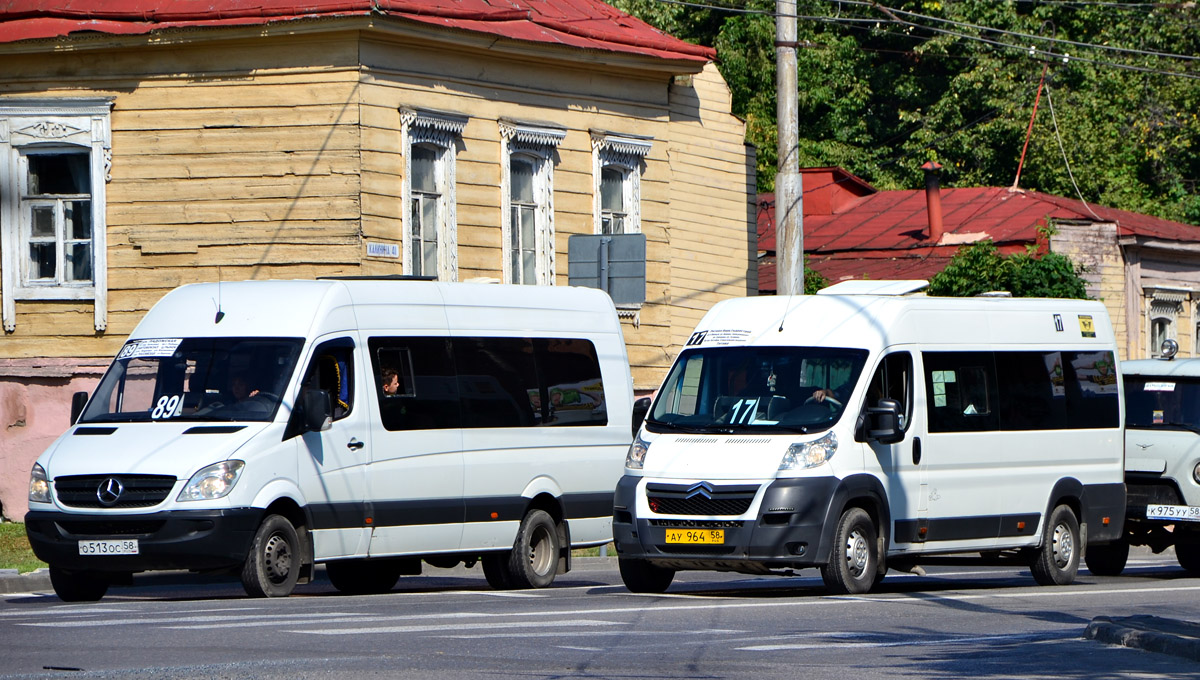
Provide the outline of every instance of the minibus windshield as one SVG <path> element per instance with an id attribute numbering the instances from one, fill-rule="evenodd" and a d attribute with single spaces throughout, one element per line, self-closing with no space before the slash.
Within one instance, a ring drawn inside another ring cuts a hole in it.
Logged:
<path id="1" fill-rule="evenodd" d="M 688 349 L 679 357 L 659 392 L 645 424 L 651 431 L 722 432 L 748 431 L 759 432 L 815 432 L 828 429 L 844 415 L 868 354 L 867 350 L 817 347 L 712 347 Z"/>
<path id="2" fill-rule="evenodd" d="M 1189 430 L 1200 433 L 1200 378 L 1190 377 L 1163 377 L 1127 374 L 1125 378 L 1126 414 L 1126 427 L 1138 429 L 1173 428 Z"/>
<path id="3" fill-rule="evenodd" d="M 273 418 L 295 366 L 303 341 L 297 338 L 157 338 L 131 340 L 123 347 L 101 381 L 80 419 L 82 423 L 173 421 L 268 421 Z"/>

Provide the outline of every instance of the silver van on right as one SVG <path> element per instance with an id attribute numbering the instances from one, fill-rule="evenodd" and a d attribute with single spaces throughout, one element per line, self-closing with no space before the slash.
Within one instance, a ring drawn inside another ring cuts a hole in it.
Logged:
<path id="1" fill-rule="evenodd" d="M 1118 575 L 1125 566 L 1130 545 L 1144 545 L 1159 553 L 1174 545 L 1179 564 L 1188 571 L 1200 574 L 1200 359 L 1173 359 L 1178 347 L 1172 339 L 1164 343 L 1161 359 L 1134 360 L 1122 362 L 1125 392 L 1125 440 L 1127 503 L 1124 539 L 1109 544 L 1089 546 L 1085 559 L 1090 572 L 1100 575 Z"/>

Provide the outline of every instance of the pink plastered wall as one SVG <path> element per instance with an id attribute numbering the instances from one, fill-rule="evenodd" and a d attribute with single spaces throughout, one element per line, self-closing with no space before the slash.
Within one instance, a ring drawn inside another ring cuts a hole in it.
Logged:
<path id="1" fill-rule="evenodd" d="M 72 394 L 77 391 L 93 391 L 104 368 L 94 365 L 81 365 L 79 361 L 70 359 L 0 360 L 0 514 L 5 520 L 21 522 L 28 510 L 29 473 L 34 462 L 51 443 L 69 427 Z"/>

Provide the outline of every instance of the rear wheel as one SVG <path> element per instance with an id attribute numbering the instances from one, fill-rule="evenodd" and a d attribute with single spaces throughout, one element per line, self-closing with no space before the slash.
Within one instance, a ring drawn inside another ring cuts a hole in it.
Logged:
<path id="1" fill-rule="evenodd" d="M 1031 571 L 1036 582 L 1041 585 L 1068 585 L 1073 582 L 1079 568 L 1079 525 L 1073 510 L 1065 505 L 1059 505 L 1051 513 L 1044 526 L 1042 544 L 1031 566 Z"/>
<path id="2" fill-rule="evenodd" d="M 522 521 L 512 550 L 506 553 L 485 556 L 484 561 L 485 576 L 493 587 L 519 589 L 548 587 L 553 581 L 558 567 L 560 546 L 557 526 L 549 514 L 542 510 L 530 510 Z"/>
<path id="3" fill-rule="evenodd" d="M 646 560 L 619 557 L 618 564 L 621 577 L 627 589 L 635 593 L 663 593 L 668 589 L 676 573 L 674 569 L 659 567 Z"/>
<path id="4" fill-rule="evenodd" d="M 401 565 L 393 560 L 339 560 L 326 563 L 326 573 L 332 585 L 341 592 L 348 594 L 370 594 L 390 592 L 400 577 Z"/>
<path id="5" fill-rule="evenodd" d="M 298 534 L 290 521 L 279 515 L 269 515 L 261 524 L 252 542 L 250 551 L 242 568 L 241 578 L 245 591 L 252 597 L 285 597 L 291 594 L 297 582 L 301 564 Z"/>
<path id="6" fill-rule="evenodd" d="M 100 574 L 93 572 L 67 570 L 51 566 L 49 572 L 51 583 L 57 596 L 64 602 L 88 602 L 100 600 L 106 593 L 109 586 L 109 580 Z"/>
<path id="7" fill-rule="evenodd" d="M 1200 535 L 1187 533 L 1183 533 L 1177 540 L 1175 547 L 1177 559 L 1181 567 L 1190 572 L 1196 573 L 1200 573 Z"/>
<path id="8" fill-rule="evenodd" d="M 877 576 L 880 555 L 875 525 L 866 511 L 860 508 L 849 508 L 843 514 L 834 533 L 833 548 L 828 563 L 821 566 L 821 574 L 828 591 L 837 594 L 857 594 L 869 592 Z"/>
<path id="9" fill-rule="evenodd" d="M 1104 576 L 1115 576 L 1120 575 L 1126 565 L 1130 548 L 1127 538 L 1123 537 L 1116 541 L 1106 544 L 1088 546 L 1085 555 L 1085 563 L 1088 569 L 1093 575 Z"/>

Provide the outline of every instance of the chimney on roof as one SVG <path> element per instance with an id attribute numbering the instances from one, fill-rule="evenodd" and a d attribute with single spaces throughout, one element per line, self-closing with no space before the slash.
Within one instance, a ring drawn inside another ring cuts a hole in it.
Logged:
<path id="1" fill-rule="evenodd" d="M 941 239 L 944 231 L 939 182 L 939 172 L 942 166 L 936 162 L 930 161 L 921 166 L 925 173 L 925 184 L 929 231 L 929 242 L 936 245 Z"/>

